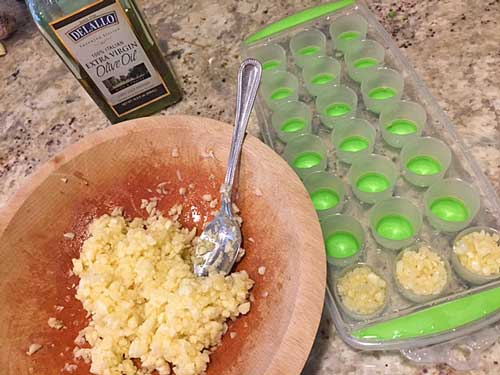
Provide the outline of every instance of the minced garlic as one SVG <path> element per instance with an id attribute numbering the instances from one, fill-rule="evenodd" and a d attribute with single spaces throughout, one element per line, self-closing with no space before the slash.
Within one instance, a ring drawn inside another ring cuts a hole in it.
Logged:
<path id="1" fill-rule="evenodd" d="M 367 266 L 358 266 L 344 275 L 338 280 L 337 289 L 344 305 L 351 311 L 358 314 L 366 315 L 374 313 L 384 305 L 387 294 L 387 285 L 386 281 L 376 274 Z"/>
<path id="2" fill-rule="evenodd" d="M 483 230 L 479 232 L 472 232 L 460 238 L 455 245 L 454 250 L 460 262 L 464 267 L 473 272 L 481 275 L 488 276 L 500 274 L 500 236 L 495 233 L 488 233 Z"/>
<path id="3" fill-rule="evenodd" d="M 50 317 L 48 320 L 48 324 L 50 328 L 56 329 L 59 330 L 64 328 L 64 326 L 63 322 L 53 317 Z"/>
<path id="4" fill-rule="evenodd" d="M 399 283 L 403 288 L 412 292 L 418 295 L 430 295 L 439 294 L 443 290 L 447 283 L 448 278 L 447 271 L 445 264 L 441 257 L 433 251 L 428 246 L 422 246 L 416 251 L 405 251 L 396 264 L 396 277 Z"/>
<path id="5" fill-rule="evenodd" d="M 73 240 L 75 237 L 75 233 L 71 232 L 68 232 L 63 234 L 63 237 L 68 240 Z"/>
<path id="6" fill-rule="evenodd" d="M 76 364 L 66 363 L 62 371 L 69 373 L 73 373 L 77 370 L 78 366 Z"/>
<path id="7" fill-rule="evenodd" d="M 30 356 L 37 352 L 38 351 L 42 348 L 42 345 L 37 343 L 34 343 L 30 345 L 26 353 L 26 354 Z"/>
<path id="8" fill-rule="evenodd" d="M 207 277 L 195 277 L 191 260 L 195 231 L 189 231 L 176 222 L 159 215 L 145 220 L 137 218 L 130 221 L 121 216 L 112 217 L 105 215 L 91 222 L 89 229 L 89 238 L 84 242 L 79 259 L 73 259 L 73 271 L 80 279 L 76 296 L 91 315 L 91 321 L 83 331 L 86 341 L 90 344 L 91 370 L 92 374 L 121 375 L 134 375 L 139 372 L 131 359 L 139 358 L 143 368 L 150 371 L 157 370 L 160 375 L 170 374 L 172 369 L 177 375 L 196 375 L 204 373 L 210 360 L 210 350 L 220 344 L 222 335 L 227 329 L 226 320 L 250 312 L 249 291 L 253 284 L 246 271 L 236 272 L 229 275 L 213 274 Z"/>

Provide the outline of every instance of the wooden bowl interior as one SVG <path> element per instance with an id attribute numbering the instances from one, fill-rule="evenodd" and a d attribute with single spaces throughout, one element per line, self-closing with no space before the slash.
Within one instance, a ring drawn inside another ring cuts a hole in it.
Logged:
<path id="1" fill-rule="evenodd" d="M 73 297 L 78 278 L 70 275 L 71 259 L 77 257 L 89 222 L 95 217 L 105 213 L 115 206 L 124 206 L 127 217 L 146 216 L 146 211 L 140 208 L 142 199 L 160 197 L 158 207 L 165 213 L 176 203 L 183 203 L 184 209 L 180 220 L 188 227 L 196 226 L 198 231 L 210 217 L 211 207 L 200 197 L 206 193 L 218 198 L 218 190 L 224 176 L 232 128 L 212 120 L 179 116 L 170 118 L 149 118 L 114 127 L 97 134 L 64 152 L 42 168 L 4 211 L 0 219 L 0 321 L 0 367 L 7 374 L 28 374 L 31 367 L 35 374 L 59 374 L 66 363 L 73 363 L 74 338 L 87 322 L 82 305 Z M 248 137 L 242 158 L 237 200 L 242 213 L 245 257 L 237 268 L 246 270 L 256 282 L 253 292 L 255 301 L 249 314 L 231 324 L 230 330 L 238 335 L 232 339 L 226 335 L 221 346 L 213 353 L 208 375 L 299 373 L 309 352 L 320 317 L 324 292 L 325 262 L 321 234 L 312 205 L 299 180 L 278 156 L 253 137 Z M 50 316 L 63 320 L 67 329 L 59 331 L 49 328 L 47 321 Z M 44 347 L 32 356 L 25 355 L 28 345 L 35 342 Z M 80 361 L 74 374 L 89 374 L 89 366 Z M 188 184 L 195 184 L 184 197 L 178 193 L 181 187 L 188 188 Z M 63 238 L 65 232 L 75 232 L 76 238 L 72 242 Z M 165 183 L 166 195 L 159 194 L 156 190 L 159 183 Z M 266 266 L 266 275 L 258 275 L 257 268 Z M 174 146 L 179 150 L 179 157 L 171 156 Z M 210 150 L 214 151 L 215 158 L 207 157 Z M 61 312 L 56 311 L 55 306 L 65 306 Z"/>

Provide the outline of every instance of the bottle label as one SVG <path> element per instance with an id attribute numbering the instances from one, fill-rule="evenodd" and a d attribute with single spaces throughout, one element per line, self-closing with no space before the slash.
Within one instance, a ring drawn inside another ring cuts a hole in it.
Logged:
<path id="1" fill-rule="evenodd" d="M 151 62 L 133 31 L 124 10 L 117 0 L 100 0 L 50 24 L 51 27 L 61 42 L 83 68 L 101 92 L 105 99 L 118 117 L 122 116 L 138 108 L 160 99 L 171 94 L 166 84 Z"/>

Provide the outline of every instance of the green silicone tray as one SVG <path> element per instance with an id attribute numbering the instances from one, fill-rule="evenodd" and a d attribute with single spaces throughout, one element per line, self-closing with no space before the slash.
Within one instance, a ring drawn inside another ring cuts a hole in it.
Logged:
<path id="1" fill-rule="evenodd" d="M 342 212 L 358 218 L 365 230 L 367 239 L 360 261 L 366 262 L 388 278 L 391 292 L 389 305 L 383 314 L 370 320 L 356 321 L 343 313 L 333 292 L 335 278 L 340 269 L 328 264 L 327 305 L 337 329 L 342 338 L 353 347 L 368 350 L 407 349 L 447 342 L 477 331 L 500 320 L 500 281 L 494 281 L 481 286 L 470 286 L 452 272 L 450 284 L 445 294 L 438 299 L 423 303 L 410 302 L 398 293 L 392 278 L 392 266 L 397 252 L 382 249 L 374 240 L 368 228 L 368 207 L 360 202 L 349 192 L 347 202 Z M 327 38 L 327 55 L 332 56 L 342 63 L 341 83 L 353 89 L 358 96 L 358 117 L 365 119 L 378 128 L 378 116 L 366 109 L 361 98 L 360 85 L 348 77 L 342 55 L 332 49 L 328 28 L 339 17 L 346 14 L 361 14 L 368 22 L 367 39 L 375 40 L 384 46 L 386 55 L 384 66 L 397 70 L 403 75 L 405 82 L 403 98 L 421 104 L 427 112 L 427 125 L 422 135 L 441 139 L 452 149 L 452 162 L 445 177 L 457 177 L 472 184 L 480 191 L 481 205 L 479 213 L 471 224 L 500 228 L 500 202 L 494 190 L 471 156 L 466 150 L 449 120 L 392 39 L 366 7 L 351 0 L 341 0 L 301 12 L 270 25 L 250 36 L 242 44 L 242 55 L 251 56 L 254 48 L 267 44 L 279 44 L 287 51 L 287 69 L 299 79 L 299 100 L 307 104 L 313 112 L 312 133 L 321 137 L 329 148 L 327 171 L 342 178 L 346 183 L 349 166 L 337 160 L 330 138 L 331 131 L 322 125 L 312 98 L 304 87 L 300 68 L 295 65 L 289 47 L 289 40 L 297 32 L 308 29 L 321 30 Z M 271 125 L 271 112 L 260 94 L 255 105 L 263 140 L 281 155 L 285 144 L 280 141 Z M 452 241 L 456 233 L 448 234 L 437 231 L 425 220 L 418 239 L 430 243 L 444 258 L 449 259 Z M 425 189 L 413 187 L 399 176 L 394 195 L 408 198 L 423 211 L 423 196 Z M 398 164 L 399 151 L 387 146 L 381 138 L 379 128 L 377 134 L 374 153 L 387 156 Z"/>

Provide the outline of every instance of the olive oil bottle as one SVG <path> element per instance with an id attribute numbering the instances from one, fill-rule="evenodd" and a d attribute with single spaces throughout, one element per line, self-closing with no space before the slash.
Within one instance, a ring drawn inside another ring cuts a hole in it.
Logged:
<path id="1" fill-rule="evenodd" d="M 174 76 L 160 50 L 153 34 L 135 0 L 26 0 L 32 15 L 40 31 L 88 93 L 112 123 L 149 115 L 177 102 L 181 99 L 182 95 Z"/>

